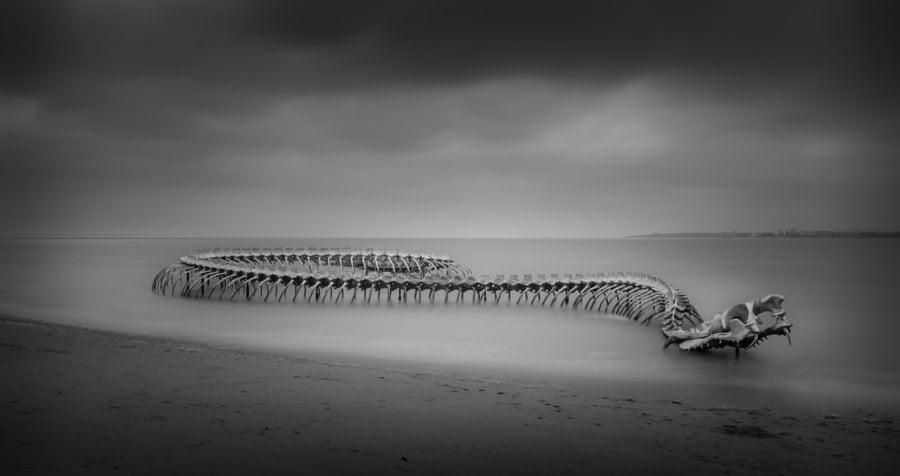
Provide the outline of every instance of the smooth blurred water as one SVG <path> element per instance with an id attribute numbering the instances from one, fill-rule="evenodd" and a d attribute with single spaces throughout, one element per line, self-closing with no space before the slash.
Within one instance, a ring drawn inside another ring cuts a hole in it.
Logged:
<path id="1" fill-rule="evenodd" d="M 899 240 L 781 239 L 476 240 L 294 239 L 265 240 L 209 239 L 150 239 L 146 240 L 0 240 L 0 312 L 14 316 L 128 332 L 301 352 L 326 352 L 379 358 L 517 370 L 535 370 L 586 379 L 611 376 L 641 380 L 703 382 L 899 402 L 900 323 L 894 306 L 900 250 Z M 208 301 L 156 296 L 148 289 L 156 271 L 197 247 L 281 246 L 378 247 L 430 251 L 447 254 L 479 274 L 576 273 L 631 271 L 651 273 L 683 289 L 705 317 L 732 305 L 773 292 L 785 294 L 788 316 L 795 324 L 793 347 L 779 336 L 744 354 L 738 362 L 727 349 L 699 355 L 661 347 L 663 340 L 657 328 L 602 317 L 590 312 L 537 307 L 487 304 L 269 304 Z"/>

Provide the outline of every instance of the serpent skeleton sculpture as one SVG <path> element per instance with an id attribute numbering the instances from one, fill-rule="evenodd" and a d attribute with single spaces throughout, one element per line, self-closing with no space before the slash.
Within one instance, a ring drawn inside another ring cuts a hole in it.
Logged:
<path id="1" fill-rule="evenodd" d="M 349 296 L 351 303 L 359 298 L 369 303 L 375 294 L 379 301 L 384 290 L 388 300 L 421 302 L 425 294 L 432 303 L 441 291 L 445 304 L 455 292 L 455 302 L 464 301 L 468 292 L 473 303 L 492 301 L 498 303 L 505 297 L 508 302 L 536 304 L 590 310 L 620 316 L 642 324 L 659 323 L 667 346 L 674 343 L 684 350 L 704 350 L 733 346 L 737 357 L 741 348 L 753 348 L 773 335 L 789 336 L 793 325 L 786 320 L 779 295 L 770 295 L 760 301 L 739 305 L 705 322 L 686 296 L 680 290 L 660 279 L 646 274 L 626 273 L 583 275 L 522 275 L 503 275 L 474 277 L 472 271 L 447 257 L 427 253 L 341 248 L 261 248 L 217 249 L 192 252 L 160 271 L 153 280 L 152 290 L 157 293 L 205 299 L 233 299 L 239 296 L 248 301 L 296 302 L 300 295 L 306 302 L 331 300 L 335 303 Z M 756 324 L 756 313 L 771 311 L 776 322 L 761 330 Z M 734 309 L 745 309 L 744 316 L 736 315 Z"/>

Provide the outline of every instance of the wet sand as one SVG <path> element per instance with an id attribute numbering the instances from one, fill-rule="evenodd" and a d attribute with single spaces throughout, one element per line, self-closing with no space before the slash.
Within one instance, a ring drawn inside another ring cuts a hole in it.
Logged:
<path id="1" fill-rule="evenodd" d="M 419 473 L 424 474 L 666 474 L 696 471 L 730 474 L 900 474 L 900 429 L 897 409 L 798 401 L 773 391 L 729 392 L 717 388 L 607 380 L 567 381 L 537 374 L 529 375 L 337 356 L 281 354 L 121 334 L 0 317 L 0 361 L 3 470 L 15 473 L 235 474 L 250 473 L 343 474 Z"/>

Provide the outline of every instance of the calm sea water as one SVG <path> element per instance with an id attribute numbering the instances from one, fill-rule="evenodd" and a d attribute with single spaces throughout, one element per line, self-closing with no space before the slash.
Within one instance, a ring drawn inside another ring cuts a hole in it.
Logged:
<path id="1" fill-rule="evenodd" d="M 235 345 L 304 352 L 327 352 L 373 358 L 517 370 L 533 370 L 588 379 L 610 376 L 652 381 L 718 382 L 733 386 L 774 387 L 788 391 L 900 402 L 900 320 L 896 304 L 900 240 L 785 239 L 470 240 L 256 239 L 150 239 L 146 240 L 0 240 L 0 312 L 14 316 L 142 334 L 184 338 Z M 726 307 L 774 292 L 785 294 L 788 316 L 795 324 L 793 347 L 779 336 L 734 360 L 732 352 L 724 350 L 692 355 L 673 348 L 661 350 L 663 340 L 657 328 L 606 318 L 590 312 L 525 306 L 482 304 L 247 304 L 162 297 L 150 293 L 150 283 L 156 272 L 193 248 L 242 246 L 315 246 L 384 247 L 445 253 L 479 273 L 576 273 L 631 271 L 651 273 L 684 289 L 704 316 L 711 316 Z"/>

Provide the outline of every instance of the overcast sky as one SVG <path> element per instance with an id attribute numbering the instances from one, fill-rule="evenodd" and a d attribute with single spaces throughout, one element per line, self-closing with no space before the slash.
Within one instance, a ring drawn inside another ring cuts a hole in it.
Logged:
<path id="1" fill-rule="evenodd" d="M 805 229 L 900 229 L 900 93 L 898 17 L 894 2 L 774 1 L 567 2 L 561 1 L 241 1 L 3 0 L 0 9 L 0 236 L 326 236 L 607 237 L 649 232 Z"/>

